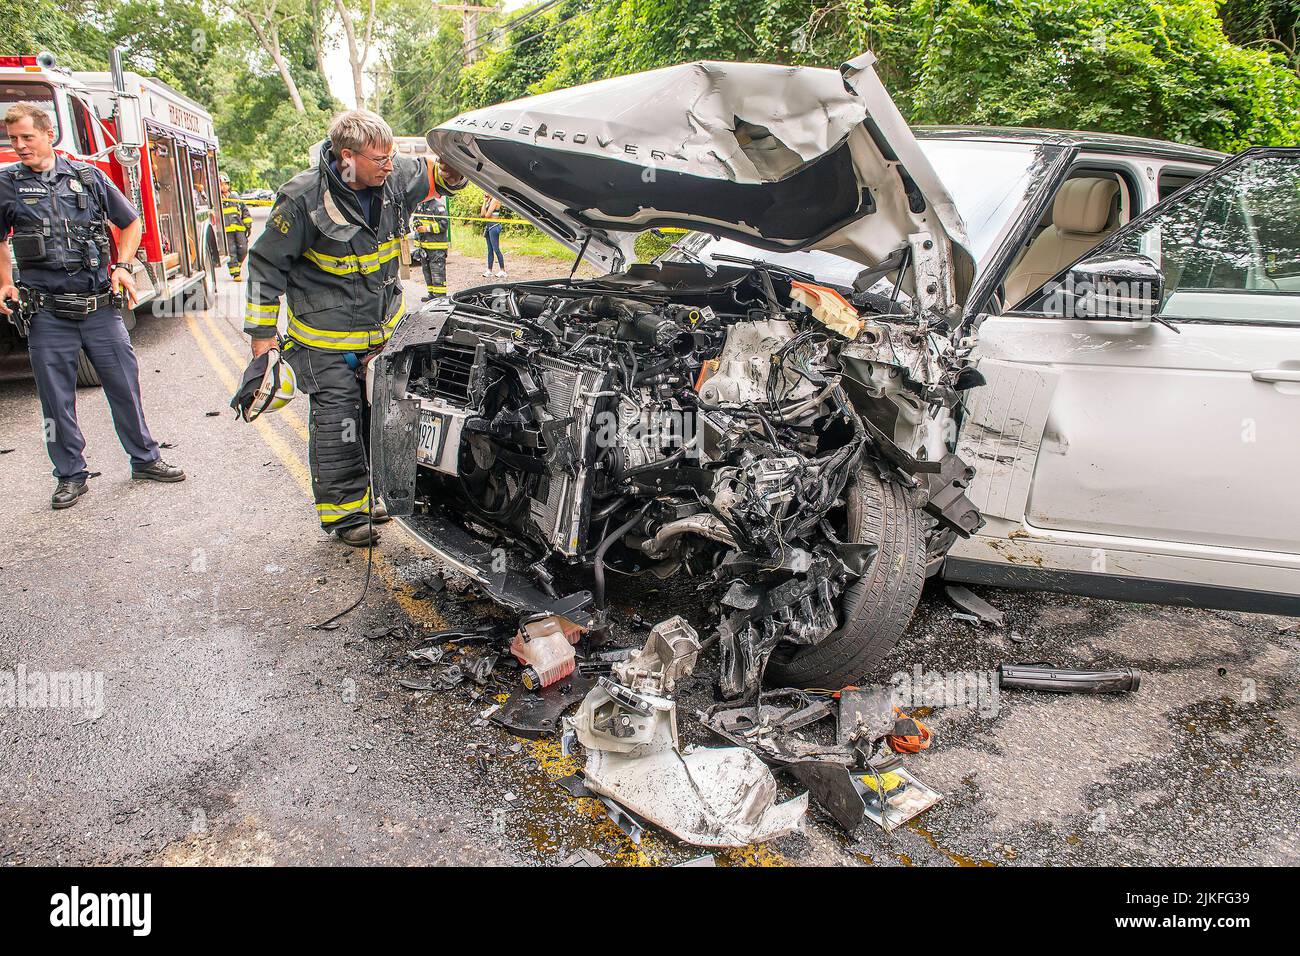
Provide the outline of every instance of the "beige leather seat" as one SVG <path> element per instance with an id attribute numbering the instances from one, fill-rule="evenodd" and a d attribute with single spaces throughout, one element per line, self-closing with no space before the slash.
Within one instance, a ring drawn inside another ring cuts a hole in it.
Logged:
<path id="1" fill-rule="evenodd" d="M 1066 181 L 1054 200 L 1051 225 L 1035 238 L 1017 264 L 1013 267 L 1004 283 L 1004 304 L 1008 307 L 1014 306 L 1026 296 L 1036 291 L 1064 268 L 1084 255 L 1104 239 L 1118 224 L 1111 224 L 1112 212 L 1119 189 L 1115 179 L 1099 178 L 1079 178 Z"/>

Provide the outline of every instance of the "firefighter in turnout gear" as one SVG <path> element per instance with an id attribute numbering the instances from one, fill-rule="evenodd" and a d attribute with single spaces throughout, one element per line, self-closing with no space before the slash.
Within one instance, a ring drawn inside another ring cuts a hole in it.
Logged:
<path id="1" fill-rule="evenodd" d="M 421 262 L 427 293 L 423 301 L 447 296 L 447 260 L 450 243 L 450 220 L 445 199 L 427 201 L 416 208 L 412 217 L 414 247 Z"/>
<path id="2" fill-rule="evenodd" d="M 371 504 L 364 388 L 365 365 L 387 341 L 405 310 L 399 273 L 401 243 L 415 207 L 445 190 L 461 188 L 464 177 L 430 159 L 397 155 L 391 130 L 378 115 L 356 109 L 338 116 L 331 125 L 328 140 L 320 145 L 318 165 L 295 176 L 280 189 L 266 225 L 250 249 L 245 329 L 255 358 L 276 345 L 280 300 L 285 299 L 287 327 L 281 354 L 294 370 L 297 388 L 310 397 L 309 455 L 314 497 L 321 526 L 349 545 L 366 548 L 378 540 L 370 525 L 387 519 L 387 513 Z"/>
<path id="3" fill-rule="evenodd" d="M 38 104 L 19 101 L 3 115 L 8 138 L 20 161 L 0 171 L 0 312 L 26 332 L 30 360 L 43 413 L 46 445 L 58 481 L 50 502 L 53 509 L 71 508 L 87 490 L 89 474 L 84 456 L 85 440 L 77 422 L 76 385 L 79 357 L 83 351 L 99 375 L 120 442 L 131 460 L 131 478 L 167 482 L 184 481 L 184 471 L 161 460 L 159 444 L 152 438 L 144 418 L 137 361 L 118 306 L 123 295 L 130 306 L 136 302 L 132 263 L 143 232 L 140 216 L 128 200 L 96 166 L 63 158 L 54 152 L 55 131 L 49 113 Z M 109 223 L 118 228 L 117 261 L 110 262 Z M 2 240 L 12 231 L 12 256 L 19 268 L 16 285 L 9 244 Z M 17 314 L 14 305 L 22 298 L 29 308 Z"/>
<path id="4" fill-rule="evenodd" d="M 252 219 L 247 205 L 231 194 L 229 177 L 224 173 L 220 173 L 221 214 L 228 247 L 228 267 L 231 279 L 238 282 L 241 278 L 244 261 L 247 257 L 249 249 L 248 239 L 252 228 Z"/>

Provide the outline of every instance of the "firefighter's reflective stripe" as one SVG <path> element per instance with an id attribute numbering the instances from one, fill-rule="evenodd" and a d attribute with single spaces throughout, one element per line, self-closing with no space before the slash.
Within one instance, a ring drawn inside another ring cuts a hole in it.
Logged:
<path id="1" fill-rule="evenodd" d="M 378 245 L 376 252 L 359 257 L 355 255 L 333 256 L 311 249 L 306 250 L 302 255 L 320 269 L 334 275 L 346 275 L 354 273 L 371 273 L 377 271 L 385 263 L 397 257 L 400 253 L 400 238 L 393 238 Z"/>
<path id="2" fill-rule="evenodd" d="M 459 186 L 453 187 L 449 186 L 443 176 L 440 164 L 436 165 L 426 158 L 426 162 L 430 164 L 432 171 L 431 179 L 434 181 L 435 189 L 430 192 L 431 197 L 437 194 L 445 195 L 463 188 L 466 182 L 463 178 Z"/>
<path id="3" fill-rule="evenodd" d="M 279 303 L 265 304 L 256 304 L 249 301 L 246 306 L 245 323 L 257 326 L 272 327 L 276 326 L 279 310 Z"/>
<path id="4" fill-rule="evenodd" d="M 369 511 L 369 490 L 361 498 L 354 501 L 339 504 L 325 503 L 317 503 L 316 507 L 320 520 L 324 524 L 330 524 L 348 516 L 359 513 L 365 513 Z"/>
<path id="5" fill-rule="evenodd" d="M 221 212 L 225 224 L 224 232 L 245 232 L 250 231 L 252 222 L 251 218 L 239 203 L 222 203 Z"/>
<path id="6" fill-rule="evenodd" d="M 431 284 L 426 287 L 429 294 L 446 294 L 447 290 L 447 285 L 433 285 Z"/>
<path id="7" fill-rule="evenodd" d="M 449 242 L 445 241 L 432 241 L 416 239 L 414 244 L 417 249 L 432 250 L 432 251 L 449 249 Z"/>
<path id="8" fill-rule="evenodd" d="M 397 309 L 382 327 L 365 330 L 335 331 L 315 328 L 298 319 L 290 308 L 287 332 L 288 337 L 304 345 L 325 349 L 347 351 L 367 351 L 382 346 L 391 336 L 396 325 L 404 313 L 404 301 L 400 301 Z"/>

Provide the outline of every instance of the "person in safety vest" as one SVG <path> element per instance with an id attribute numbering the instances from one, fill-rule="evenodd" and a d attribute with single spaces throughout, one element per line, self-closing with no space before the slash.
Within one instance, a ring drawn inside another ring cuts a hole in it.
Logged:
<path id="1" fill-rule="evenodd" d="M 232 194 L 229 179 L 225 173 L 221 173 L 219 178 L 221 197 L 221 214 L 228 246 L 228 267 L 231 279 L 237 282 L 241 280 L 243 265 L 249 250 L 249 238 L 252 228 L 252 219 L 247 205 Z"/>
<path id="2" fill-rule="evenodd" d="M 435 298 L 447 297 L 447 260 L 450 243 L 450 222 L 445 199 L 428 200 L 416 208 L 412 217 L 414 247 L 421 262 L 427 293 L 422 301 L 428 302 Z"/>
<path id="3" fill-rule="evenodd" d="M 278 344 L 278 316 L 283 298 L 287 324 L 279 354 L 292 367 L 297 386 L 310 400 L 309 458 L 316 507 L 322 527 L 349 545 L 366 548 L 378 540 L 371 525 L 388 519 L 384 509 L 371 507 L 364 387 L 365 364 L 384 346 L 404 312 L 400 267 L 400 245 L 416 206 L 465 184 L 462 175 L 430 158 L 398 155 L 389 124 L 370 111 L 352 110 L 334 118 L 315 167 L 298 174 L 280 189 L 265 226 L 250 250 L 245 324 L 255 359 Z"/>

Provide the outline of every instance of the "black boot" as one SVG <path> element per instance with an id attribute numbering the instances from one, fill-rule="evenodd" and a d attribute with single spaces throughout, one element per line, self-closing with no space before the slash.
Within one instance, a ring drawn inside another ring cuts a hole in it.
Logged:
<path id="1" fill-rule="evenodd" d="M 369 547 L 377 543 L 380 535 L 366 524 L 359 524 L 337 530 L 337 537 L 346 544 L 360 548 Z"/>
<path id="2" fill-rule="evenodd" d="M 85 480 L 60 479 L 57 484 L 56 488 L 51 498 L 51 509 L 60 510 L 74 506 L 82 495 L 88 492 L 88 486 Z"/>
<path id="3" fill-rule="evenodd" d="M 131 475 L 132 479 L 144 479 L 162 482 L 177 482 L 185 480 L 186 476 L 182 469 L 169 464 L 160 458 L 144 466 L 138 467 L 133 466 Z"/>

